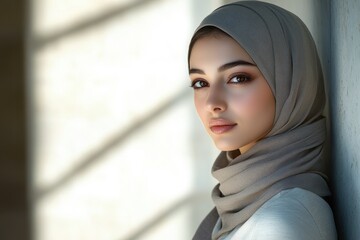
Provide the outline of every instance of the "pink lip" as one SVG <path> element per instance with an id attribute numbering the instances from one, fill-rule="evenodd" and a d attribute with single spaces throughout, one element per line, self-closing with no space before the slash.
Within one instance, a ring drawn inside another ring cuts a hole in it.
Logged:
<path id="1" fill-rule="evenodd" d="M 209 123 L 209 126 L 212 132 L 216 134 L 221 134 L 229 131 L 237 125 L 237 124 L 225 119 L 211 119 Z"/>

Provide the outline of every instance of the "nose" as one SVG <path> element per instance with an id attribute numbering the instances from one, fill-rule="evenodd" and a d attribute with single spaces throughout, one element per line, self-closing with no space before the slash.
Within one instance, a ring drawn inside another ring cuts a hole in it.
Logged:
<path id="1" fill-rule="evenodd" d="M 225 98 L 225 94 L 224 90 L 220 87 L 214 87 L 211 89 L 209 89 L 206 105 L 207 106 L 207 110 L 213 113 L 218 113 L 222 112 L 226 110 L 227 106 Z"/>

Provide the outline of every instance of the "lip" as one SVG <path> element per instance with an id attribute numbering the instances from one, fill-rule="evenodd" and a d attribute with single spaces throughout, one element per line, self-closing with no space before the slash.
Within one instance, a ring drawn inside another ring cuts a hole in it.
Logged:
<path id="1" fill-rule="evenodd" d="M 209 127 L 212 132 L 216 134 L 221 134 L 229 131 L 234 128 L 237 124 L 225 119 L 221 119 L 220 118 L 216 119 L 211 119 L 209 123 Z"/>

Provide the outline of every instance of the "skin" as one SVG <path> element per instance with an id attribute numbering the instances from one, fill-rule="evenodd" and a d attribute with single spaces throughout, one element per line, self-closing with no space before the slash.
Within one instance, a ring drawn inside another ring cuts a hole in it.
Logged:
<path id="1" fill-rule="evenodd" d="M 197 112 L 206 130 L 219 150 L 226 151 L 230 151 L 238 149 L 243 154 L 268 134 L 273 125 L 275 113 L 275 99 L 269 86 L 266 80 L 254 62 L 244 49 L 234 40 L 226 35 L 218 33 L 202 38 L 196 41 L 192 49 L 189 62 L 189 73 L 192 87 L 194 88 L 194 101 Z M 211 129 L 211 124 L 217 123 L 218 118 L 224 124 L 234 124 L 231 129 L 220 133 Z M 238 62 L 233 64 L 228 63 Z"/>

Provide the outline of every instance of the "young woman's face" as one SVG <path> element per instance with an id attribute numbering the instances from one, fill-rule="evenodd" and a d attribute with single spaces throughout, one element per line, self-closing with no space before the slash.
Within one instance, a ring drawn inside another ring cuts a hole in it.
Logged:
<path id="1" fill-rule="evenodd" d="M 257 141 L 266 136 L 271 129 L 273 124 L 275 112 L 275 100 L 271 90 L 267 82 L 258 68 L 251 58 L 241 46 L 234 39 L 222 34 L 215 34 L 217 35 L 201 38 L 195 42 L 191 52 L 189 63 L 190 68 L 189 73 L 194 91 L 194 100 L 196 109 L 199 116 L 207 131 L 219 149 L 223 151 L 228 151 L 239 149 L 242 154 L 254 145 Z"/>

